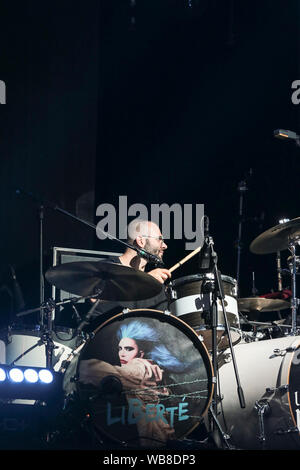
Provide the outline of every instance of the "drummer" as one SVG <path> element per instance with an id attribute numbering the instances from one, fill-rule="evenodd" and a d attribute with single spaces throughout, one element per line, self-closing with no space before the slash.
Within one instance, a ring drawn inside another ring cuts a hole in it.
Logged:
<path id="1" fill-rule="evenodd" d="M 151 254 L 155 255 L 162 260 L 163 258 L 164 252 L 167 248 L 166 244 L 159 228 L 154 222 L 143 220 L 136 218 L 128 226 L 128 236 L 127 240 L 128 244 L 132 245 L 149 252 Z M 125 266 L 129 266 L 144 272 L 148 261 L 139 256 L 136 251 L 128 247 L 122 256 L 119 257 L 119 262 Z M 164 283 L 169 278 L 171 278 L 171 274 L 169 270 L 162 268 L 156 268 L 148 271 L 148 273 L 162 283 Z"/>
<path id="2" fill-rule="evenodd" d="M 123 308 L 136 309 L 141 309 L 145 308 L 163 311 L 168 308 L 168 301 L 166 291 L 165 281 L 171 278 L 171 274 L 169 270 L 164 268 L 157 268 L 151 269 L 147 260 L 143 258 L 133 249 L 127 247 L 124 253 L 120 256 L 112 256 L 106 259 L 109 262 L 118 263 L 141 271 L 145 271 L 152 276 L 162 284 L 161 292 L 154 297 L 149 299 L 136 301 L 134 298 L 130 301 L 101 301 L 94 312 L 99 315 L 91 325 L 93 330 L 98 324 L 115 315 L 122 312 Z M 148 252 L 156 256 L 162 260 L 167 246 L 164 240 L 158 225 L 151 221 L 144 220 L 137 218 L 130 222 L 127 229 L 128 236 L 126 241 L 130 245 L 135 246 Z"/>

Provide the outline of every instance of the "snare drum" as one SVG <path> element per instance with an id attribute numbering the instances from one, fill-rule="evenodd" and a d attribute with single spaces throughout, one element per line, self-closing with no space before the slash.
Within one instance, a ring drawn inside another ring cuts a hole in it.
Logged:
<path id="1" fill-rule="evenodd" d="M 213 387 L 213 373 L 208 351 L 193 329 L 179 319 L 170 314 L 155 310 L 144 309 L 142 310 L 126 310 L 105 322 L 97 328 L 92 337 L 72 360 L 64 375 L 64 390 L 67 396 L 77 396 L 80 403 L 88 403 L 88 411 L 95 437 L 102 436 L 127 447 L 161 447 L 170 439 L 179 439 L 187 435 L 202 421 L 212 399 Z M 128 347 L 132 358 L 122 356 L 122 350 Z M 125 342 L 131 339 L 130 348 Z"/>
<path id="2" fill-rule="evenodd" d="M 225 431 L 231 436 L 233 444 L 241 449 L 281 449 L 300 449 L 300 336 L 289 336 L 281 338 L 249 343 L 241 343 L 234 347 L 240 383 L 244 393 L 246 407 L 241 409 L 238 397 L 236 380 L 229 350 L 224 351 L 224 356 L 228 358 L 219 369 L 219 386 L 222 399 L 220 409 L 219 420 Z"/>
<path id="3" fill-rule="evenodd" d="M 172 287 L 175 294 L 175 298 L 170 304 L 170 310 L 173 315 L 179 317 L 194 329 L 199 335 L 203 336 L 205 344 L 210 351 L 212 348 L 212 336 L 210 323 L 210 308 L 212 297 L 211 291 L 214 283 L 214 275 L 211 273 L 205 273 L 182 277 L 172 281 Z M 232 341 L 233 344 L 237 344 L 241 338 L 241 334 L 238 310 L 237 297 L 237 285 L 236 280 L 228 276 L 222 275 L 221 279 L 225 296 L 224 303 Z M 225 321 L 222 306 L 220 300 L 218 300 L 218 311 L 217 334 L 218 349 L 226 349 L 229 345 L 228 339 L 225 333 Z"/>

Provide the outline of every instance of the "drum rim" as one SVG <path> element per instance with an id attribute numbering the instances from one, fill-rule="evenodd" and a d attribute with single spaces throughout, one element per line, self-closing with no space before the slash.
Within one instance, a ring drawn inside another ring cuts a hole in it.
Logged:
<path id="1" fill-rule="evenodd" d="M 168 318 L 172 318 L 175 324 L 179 322 L 194 338 L 194 344 L 197 343 L 204 349 L 205 356 L 201 356 L 205 365 L 207 365 L 206 369 L 207 373 L 209 368 L 208 379 L 208 383 L 210 387 L 210 393 L 207 398 L 205 406 L 200 416 L 199 422 L 195 424 L 182 436 L 179 438 L 183 438 L 187 436 L 197 428 L 201 423 L 208 410 L 213 398 L 215 383 L 215 376 L 212 363 L 209 352 L 204 343 L 190 326 L 183 321 L 166 310 L 162 311 L 154 309 L 148 309 L 123 309 L 123 311 L 106 320 L 92 332 L 93 337 L 86 342 L 81 350 L 76 366 L 75 376 L 79 377 L 79 372 L 80 358 L 91 341 L 102 328 L 120 316 L 126 316 L 127 318 L 138 312 L 144 312 L 153 313 L 164 315 Z M 100 428 L 100 431 L 107 437 L 116 442 L 121 443 L 123 442 L 105 431 L 104 429 Z"/>
<path id="2" fill-rule="evenodd" d="M 291 351 L 287 351 L 283 359 L 280 374 L 280 385 L 288 385 L 287 394 L 287 399 L 291 417 L 293 423 L 295 427 L 298 427 L 294 416 L 294 411 L 292 407 L 290 395 L 291 390 L 290 389 L 291 372 L 293 360 L 295 354 L 298 349 L 296 349 Z M 298 339 L 294 338 L 294 339 L 287 348 L 293 346 L 291 345 L 296 344 L 299 349 L 300 341 L 300 336 L 298 336 Z M 300 437 L 300 429 L 297 436 Z M 280 399 L 284 399 L 284 394 Z"/>
<path id="3" fill-rule="evenodd" d="M 213 277 L 213 273 L 199 273 L 197 274 L 196 274 L 185 276 L 175 279 L 172 280 L 172 283 L 173 287 L 180 286 L 181 286 L 188 283 L 189 281 L 194 282 L 204 280 L 209 280 L 211 281 L 215 279 L 212 277 L 208 277 L 208 275 L 212 275 Z M 229 283 L 233 286 L 236 287 L 237 283 L 236 279 L 230 276 L 221 274 L 221 280 Z"/>

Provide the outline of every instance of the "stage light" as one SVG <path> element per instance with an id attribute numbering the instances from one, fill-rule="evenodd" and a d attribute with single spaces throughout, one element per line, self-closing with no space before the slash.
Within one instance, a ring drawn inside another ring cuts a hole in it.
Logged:
<path id="1" fill-rule="evenodd" d="M 283 224 L 288 222 L 291 220 L 288 218 L 284 218 L 279 220 L 279 224 Z"/>
<path id="2" fill-rule="evenodd" d="M 39 377 L 37 371 L 33 369 L 26 369 L 24 372 L 24 376 L 26 381 L 30 383 L 36 383 L 38 381 Z"/>
<path id="3" fill-rule="evenodd" d="M 2 382 L 6 380 L 6 373 L 4 369 L 2 368 L 0 368 L 0 382 Z"/>
<path id="4" fill-rule="evenodd" d="M 63 374 L 43 368 L 32 366 L 12 366 L 1 364 L 0 367 L 0 400 L 5 399 L 11 400 L 20 399 L 36 400 L 57 406 L 61 405 L 64 397 L 63 388 Z"/>
<path id="5" fill-rule="evenodd" d="M 9 371 L 9 378 L 10 378 L 12 382 L 19 383 L 23 381 L 24 379 L 24 374 L 22 370 L 18 368 L 14 368 Z"/>
<path id="6" fill-rule="evenodd" d="M 53 375 L 51 371 L 46 369 L 44 369 L 39 371 L 39 377 L 40 381 L 46 384 L 50 384 L 53 380 Z"/>

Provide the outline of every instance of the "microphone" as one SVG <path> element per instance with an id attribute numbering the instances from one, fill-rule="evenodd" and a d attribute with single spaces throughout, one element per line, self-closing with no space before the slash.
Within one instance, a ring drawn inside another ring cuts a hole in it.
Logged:
<path id="1" fill-rule="evenodd" d="M 136 250 L 141 257 L 145 259 L 149 262 L 153 264 L 157 267 L 163 267 L 164 265 L 163 261 L 157 256 L 146 251 L 145 250 L 133 248 L 134 249 Z"/>
<path id="2" fill-rule="evenodd" d="M 292 140 L 296 141 L 297 144 L 300 145 L 300 136 L 293 131 L 281 129 L 278 129 L 274 131 L 274 137 L 277 138 L 284 140 L 289 139 L 287 140 Z"/>
<path id="3" fill-rule="evenodd" d="M 201 272 L 208 273 L 212 271 L 212 250 L 210 238 L 209 233 L 209 218 L 206 216 L 204 216 L 204 242 L 199 254 L 199 268 Z"/>
<path id="4" fill-rule="evenodd" d="M 208 216 L 205 215 L 204 218 L 204 238 L 208 237 L 209 235 L 209 220 Z"/>

